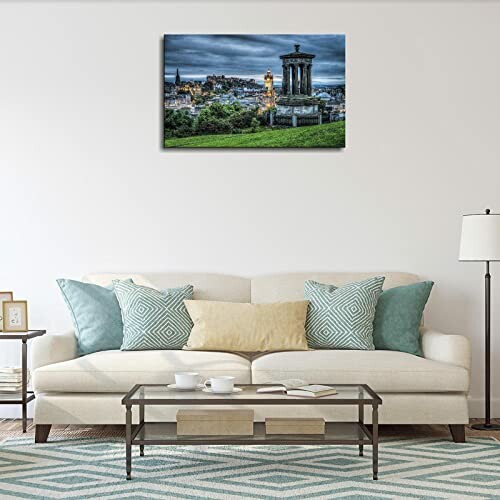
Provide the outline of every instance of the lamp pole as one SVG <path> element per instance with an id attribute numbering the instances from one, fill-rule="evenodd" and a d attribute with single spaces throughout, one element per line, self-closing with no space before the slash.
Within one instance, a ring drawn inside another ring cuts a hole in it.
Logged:
<path id="1" fill-rule="evenodd" d="M 491 284 L 490 261 L 486 260 L 485 287 L 485 416 L 484 423 L 471 425 L 474 430 L 500 430 L 500 425 L 494 424 L 491 423 Z M 485 209 L 485 215 L 490 215 L 490 209 Z"/>

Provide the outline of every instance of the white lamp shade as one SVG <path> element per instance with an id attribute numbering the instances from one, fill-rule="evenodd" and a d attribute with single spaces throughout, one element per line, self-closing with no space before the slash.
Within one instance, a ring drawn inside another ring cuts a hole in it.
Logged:
<path id="1" fill-rule="evenodd" d="M 464 261 L 500 261 L 500 214 L 472 214 L 463 216 L 459 260 Z"/>

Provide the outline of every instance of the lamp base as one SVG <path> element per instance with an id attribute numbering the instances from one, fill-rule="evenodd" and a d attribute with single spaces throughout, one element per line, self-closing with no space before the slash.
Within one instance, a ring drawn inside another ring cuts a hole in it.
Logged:
<path id="1" fill-rule="evenodd" d="M 470 427 L 475 430 L 486 431 L 499 431 L 500 429 L 500 425 L 498 424 L 486 424 L 482 423 L 484 424 L 475 424 Z"/>

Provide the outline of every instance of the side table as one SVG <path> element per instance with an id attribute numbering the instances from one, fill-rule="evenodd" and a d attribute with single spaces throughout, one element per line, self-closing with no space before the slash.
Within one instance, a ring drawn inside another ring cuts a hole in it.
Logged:
<path id="1" fill-rule="evenodd" d="M 27 404 L 36 398 L 33 391 L 28 391 L 27 388 L 28 383 L 27 376 L 27 340 L 44 335 L 47 330 L 30 330 L 25 332 L 0 332 L 0 340 L 21 340 L 22 344 L 22 389 L 21 394 L 12 394 L 0 393 L 0 404 L 18 404 L 22 405 L 22 430 L 25 434 L 27 426 Z"/>

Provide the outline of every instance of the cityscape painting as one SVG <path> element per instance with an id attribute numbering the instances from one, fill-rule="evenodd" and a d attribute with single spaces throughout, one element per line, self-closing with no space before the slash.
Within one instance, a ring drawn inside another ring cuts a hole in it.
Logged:
<path id="1" fill-rule="evenodd" d="M 345 34 L 287 35 L 195 35 L 165 34 L 164 39 L 164 148 L 345 148 L 345 125 L 346 109 L 345 86 Z"/>

